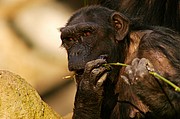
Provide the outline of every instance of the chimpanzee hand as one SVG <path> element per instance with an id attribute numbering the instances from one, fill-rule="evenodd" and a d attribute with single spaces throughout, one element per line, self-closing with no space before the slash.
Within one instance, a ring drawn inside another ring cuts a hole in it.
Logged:
<path id="1" fill-rule="evenodd" d="M 125 72 L 127 75 L 126 81 L 127 79 L 130 86 L 131 85 L 133 89 L 134 93 L 141 97 L 143 97 L 143 98 L 148 96 L 153 95 L 154 91 L 154 89 L 159 90 L 160 90 L 159 86 L 155 78 L 150 73 L 149 75 L 149 71 L 155 71 L 154 67 L 153 66 L 149 60 L 145 58 L 140 59 L 136 58 L 132 61 L 132 64 L 126 67 Z"/>
<path id="2" fill-rule="evenodd" d="M 73 118 L 95 118 L 100 117 L 101 101 L 102 97 L 103 89 L 102 85 L 105 80 L 107 76 L 107 72 L 106 68 L 101 65 L 106 63 L 107 62 L 103 59 L 98 59 L 89 62 L 85 65 L 85 69 L 83 74 L 81 75 L 83 76 L 77 76 L 77 78 L 81 78 L 77 84 L 77 90 L 75 100 L 75 105 Z"/>
<path id="3" fill-rule="evenodd" d="M 89 94 L 87 95 L 88 99 L 90 98 L 89 95 L 90 94 L 94 94 L 95 97 L 95 95 L 100 96 L 102 96 L 102 85 L 104 81 L 105 80 L 107 75 L 107 71 L 105 67 L 101 65 L 106 63 L 107 62 L 103 59 L 96 59 L 98 60 L 94 60 L 89 62 L 85 65 L 85 69 L 83 75 L 81 77 L 80 81 L 78 85 L 78 92 L 81 93 Z M 82 96 L 85 98 L 85 95 Z"/>
<path id="4" fill-rule="evenodd" d="M 151 77 L 149 73 L 149 71 L 154 71 L 153 65 L 151 64 L 149 60 L 145 58 L 139 59 L 140 58 L 135 58 L 132 62 L 132 64 L 127 66 L 125 70 L 125 71 L 128 76 L 128 80 L 131 85 L 136 85 L 140 83 L 141 82 L 145 82 L 147 81 L 148 83 L 148 78 Z"/>

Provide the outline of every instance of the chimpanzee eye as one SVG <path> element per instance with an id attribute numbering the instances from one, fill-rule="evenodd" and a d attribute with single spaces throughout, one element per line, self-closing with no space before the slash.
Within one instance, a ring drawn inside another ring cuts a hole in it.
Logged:
<path id="1" fill-rule="evenodd" d="M 90 36 L 92 32 L 89 30 L 84 30 L 83 32 L 83 36 Z"/>
<path id="2" fill-rule="evenodd" d="M 74 38 L 72 37 L 63 37 L 62 40 L 62 46 L 66 48 L 67 49 L 69 49 L 74 43 Z"/>
<path id="3" fill-rule="evenodd" d="M 75 39 L 72 37 L 67 37 L 63 38 L 63 41 L 73 41 Z"/>

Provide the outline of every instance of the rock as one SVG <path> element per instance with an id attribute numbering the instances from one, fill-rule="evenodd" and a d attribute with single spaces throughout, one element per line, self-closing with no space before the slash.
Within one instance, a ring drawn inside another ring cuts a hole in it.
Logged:
<path id="1" fill-rule="evenodd" d="M 0 118 L 7 119 L 21 119 L 19 118 L 26 119 L 32 119 L 30 118 L 39 119 L 61 119 L 61 116 L 59 115 L 55 112 L 43 101 L 41 99 L 39 95 L 33 87 L 29 84 L 22 78 L 19 76 L 12 73 L 8 71 L 1 70 L 0 73 Z"/>

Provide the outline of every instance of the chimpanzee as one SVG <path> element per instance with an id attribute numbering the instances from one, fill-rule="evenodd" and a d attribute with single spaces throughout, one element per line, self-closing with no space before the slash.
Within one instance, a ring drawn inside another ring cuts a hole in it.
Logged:
<path id="1" fill-rule="evenodd" d="M 74 71 L 77 84 L 77 91 L 75 97 L 73 119 L 100 119 L 98 118 L 106 119 L 128 119 L 132 118 L 137 119 L 147 118 L 154 119 L 176 119 L 180 118 L 180 93 L 175 91 L 172 87 L 148 73 L 150 71 L 154 71 L 166 78 L 178 86 L 180 86 L 180 35 L 177 33 L 167 28 L 150 26 L 144 26 L 137 21 L 126 16 L 120 13 L 101 6 L 90 6 L 81 9 L 74 14 L 69 20 L 65 27 L 61 28 L 61 34 L 62 44 L 68 52 L 68 66 L 70 71 Z M 115 63 L 117 62 L 128 64 L 128 67 L 110 66 L 107 63 Z"/>

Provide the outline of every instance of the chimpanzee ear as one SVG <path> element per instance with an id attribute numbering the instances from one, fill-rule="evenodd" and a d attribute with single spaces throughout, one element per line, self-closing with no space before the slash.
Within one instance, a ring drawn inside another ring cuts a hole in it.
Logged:
<path id="1" fill-rule="evenodd" d="M 118 40 L 119 41 L 124 39 L 124 38 L 127 34 L 129 29 L 129 25 L 130 23 L 129 19 L 122 14 L 117 12 L 113 13 L 111 16 L 111 20 L 114 27 L 117 32 L 116 33 L 116 40 Z"/>

